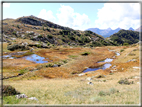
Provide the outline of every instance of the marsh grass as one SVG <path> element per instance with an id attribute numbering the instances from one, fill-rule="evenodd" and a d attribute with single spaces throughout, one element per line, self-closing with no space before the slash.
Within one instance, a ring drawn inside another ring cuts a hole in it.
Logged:
<path id="1" fill-rule="evenodd" d="M 36 97 L 39 101 L 33 101 L 26 99 L 15 99 L 14 96 L 8 96 L 3 99 L 5 104 L 15 103 L 16 104 L 73 104 L 95 104 L 93 105 L 100 104 L 140 104 L 140 85 L 135 82 L 140 80 L 133 80 L 135 84 L 126 85 L 122 85 L 117 82 L 122 78 L 129 78 L 135 76 L 139 76 L 139 69 L 133 69 L 133 66 L 139 66 L 139 51 L 133 51 L 137 56 L 125 56 L 130 52 L 137 47 L 126 47 L 125 51 L 119 56 L 112 62 L 112 66 L 116 64 L 117 71 L 112 73 L 114 75 L 108 75 L 111 69 L 93 71 L 83 76 L 79 77 L 75 74 L 81 73 L 87 67 L 94 66 L 98 66 L 97 62 L 106 58 L 114 57 L 115 53 L 108 51 L 108 48 L 121 52 L 119 51 L 125 47 L 109 47 L 96 47 L 95 49 L 83 48 L 78 47 L 69 49 L 67 48 L 59 48 L 58 50 L 52 49 L 43 50 L 43 48 L 35 51 L 44 57 L 50 56 L 50 58 L 55 60 L 51 63 L 56 63 L 60 62 L 64 63 L 63 60 L 67 60 L 69 61 L 68 62 L 59 67 L 45 67 L 46 64 L 34 64 L 23 62 L 25 67 L 34 67 L 37 68 L 37 66 L 43 66 L 39 69 L 31 72 L 28 72 L 21 76 L 14 79 L 15 78 L 8 79 L 3 81 L 3 84 L 10 85 L 14 87 L 22 93 L 26 94 L 29 97 Z M 93 85 L 87 84 L 88 80 L 85 79 L 88 77 L 92 77 L 93 79 L 92 81 Z M 134 57 L 138 57 L 135 62 L 130 62 L 126 63 L 126 61 Z M 84 57 L 79 54 L 86 51 L 92 53 Z M 70 55 L 79 55 L 76 59 L 69 58 L 72 60 L 68 60 L 68 56 Z M 96 75 L 106 75 L 106 78 L 95 78 Z M 11 64 L 10 60 L 5 60 L 5 67 Z M 13 64 L 13 67 L 17 67 L 15 64 L 19 61 L 15 61 Z M 11 70 L 11 65 L 10 68 L 6 70 Z M 19 68 L 20 71 L 23 68 Z M 55 55 L 57 57 L 54 59 Z M 27 66 L 25 64 L 29 64 Z M 124 70 L 121 69 L 124 68 Z"/>
<path id="2" fill-rule="evenodd" d="M 35 53 L 29 51 L 21 55 L 12 55 L 12 57 L 20 58 L 26 56 L 28 56 L 33 54 Z"/>

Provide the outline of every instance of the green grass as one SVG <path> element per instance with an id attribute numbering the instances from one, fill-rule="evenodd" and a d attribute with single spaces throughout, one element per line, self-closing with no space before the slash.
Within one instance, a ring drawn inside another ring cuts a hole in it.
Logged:
<path id="1" fill-rule="evenodd" d="M 124 50 L 125 49 L 121 49 L 120 52 L 123 52 Z"/>
<path id="2" fill-rule="evenodd" d="M 69 55 L 70 58 L 77 58 L 79 56 L 75 55 Z"/>

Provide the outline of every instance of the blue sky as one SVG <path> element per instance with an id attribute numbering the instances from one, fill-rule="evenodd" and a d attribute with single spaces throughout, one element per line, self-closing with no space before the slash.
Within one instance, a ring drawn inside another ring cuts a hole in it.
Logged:
<path id="1" fill-rule="evenodd" d="M 137 29 L 140 25 L 140 4 L 138 3 L 4 3 L 3 6 L 3 19 L 8 18 L 13 18 L 15 19 L 19 17 L 33 15 L 60 25 L 70 27 L 77 30 L 85 30 L 89 28 L 95 28 L 106 29 L 110 27 L 110 28 L 115 29 L 119 27 L 120 28 L 127 29 L 130 27 L 134 27 L 132 28 Z"/>

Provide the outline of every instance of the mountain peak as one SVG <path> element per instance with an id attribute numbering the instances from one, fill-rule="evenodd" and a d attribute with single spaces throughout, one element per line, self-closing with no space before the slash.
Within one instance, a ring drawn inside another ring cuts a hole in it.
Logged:
<path id="1" fill-rule="evenodd" d="M 128 29 L 133 31 L 135 30 L 131 27 Z"/>
<path id="2" fill-rule="evenodd" d="M 106 29 L 108 30 L 113 30 L 110 28 L 110 27 Z"/>

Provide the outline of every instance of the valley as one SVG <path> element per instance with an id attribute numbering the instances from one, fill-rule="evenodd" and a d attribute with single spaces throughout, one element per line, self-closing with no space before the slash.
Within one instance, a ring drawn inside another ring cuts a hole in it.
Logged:
<path id="1" fill-rule="evenodd" d="M 97 34 L 90 31 L 84 31 L 74 30 L 70 28 L 61 26 L 45 20 L 32 16 L 28 16 L 15 19 L 7 19 L 2 22 L 6 24 L 4 24 L 2 34 L 3 32 L 2 55 L 2 65 L 3 85 L 9 85 L 13 87 L 22 94 L 24 94 L 28 96 L 28 98 L 22 98 L 19 99 L 14 96 L 18 94 L 14 94 L 8 90 L 3 88 L 3 93 L 8 95 L 3 95 L 3 104 L 46 104 L 50 105 L 55 104 L 112 104 L 131 104 L 140 105 L 140 68 L 141 64 L 140 57 L 141 52 L 140 49 L 139 33 L 134 31 L 128 31 L 122 30 L 117 34 L 113 35 L 108 39 L 106 39 L 100 35 Z M 36 100 L 27 99 L 34 96 Z M 102 67 L 106 64 L 110 67 Z M 88 69 L 94 69 L 90 71 L 84 71 Z M 126 36 L 122 38 L 123 32 Z"/>

